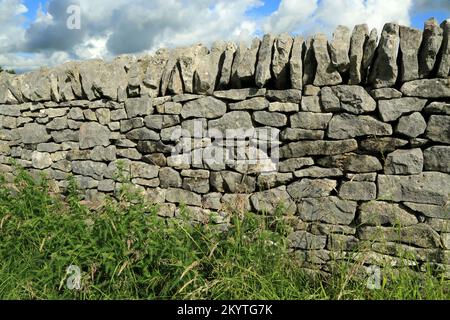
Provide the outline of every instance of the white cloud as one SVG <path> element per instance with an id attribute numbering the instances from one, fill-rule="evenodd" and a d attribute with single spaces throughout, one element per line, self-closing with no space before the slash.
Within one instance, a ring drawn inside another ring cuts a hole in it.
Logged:
<path id="1" fill-rule="evenodd" d="M 429 8 L 450 8 L 449 0 L 282 0 L 276 11 L 265 16 L 248 15 L 248 11 L 263 4 L 263 0 L 99 0 L 48 0 L 45 8 L 39 8 L 35 19 L 28 27 L 24 26 L 24 14 L 27 10 L 22 0 L 0 0 L 0 65 L 20 70 L 33 68 L 44 65 L 54 65 L 72 59 L 110 58 L 123 53 L 139 54 L 153 51 L 162 47 L 183 46 L 201 42 L 207 46 L 218 40 L 248 41 L 257 34 L 265 32 L 279 33 L 286 32 L 297 34 L 310 35 L 316 32 L 324 32 L 330 36 L 338 24 L 342 24 L 352 28 L 356 24 L 365 23 L 380 30 L 384 23 L 391 21 L 406 25 L 410 25 L 410 14 L 413 10 L 429 10 Z M 71 30 L 66 27 L 68 5 L 78 4 L 81 9 L 81 30 Z"/>
<path id="2" fill-rule="evenodd" d="M 339 25 L 345 25 L 352 29 L 356 24 L 367 23 L 371 28 L 376 27 L 380 32 L 385 22 L 396 22 L 405 25 L 410 25 L 410 18 L 409 14 L 413 0 L 324 0 L 320 1 L 316 0 L 282 0 L 278 10 L 268 17 L 264 26 L 265 31 L 282 32 L 287 31 L 306 35 L 310 35 L 316 32 L 321 32 L 331 35 L 335 28 Z"/>

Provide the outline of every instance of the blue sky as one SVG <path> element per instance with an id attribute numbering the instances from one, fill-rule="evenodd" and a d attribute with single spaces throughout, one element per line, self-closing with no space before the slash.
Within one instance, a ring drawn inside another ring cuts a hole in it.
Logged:
<path id="1" fill-rule="evenodd" d="M 394 22 L 422 29 L 425 20 L 434 16 L 439 22 L 450 17 L 450 0 L 188 0 L 22 0 L 0 0 L 0 65 L 22 71 L 36 68 L 45 65 L 53 65 L 76 59 L 102 58 L 109 59 L 121 54 L 138 54 L 150 53 L 159 48 L 189 45 L 200 42 L 208 46 L 217 40 L 250 41 L 252 37 L 268 32 L 276 34 L 286 32 L 308 36 L 316 32 L 323 32 L 330 37 L 337 25 L 342 24 L 352 28 L 355 24 L 366 23 L 372 28 L 376 28 L 380 31 L 385 22 Z M 66 26 L 68 6 L 75 3 L 80 4 L 82 28 L 78 30 L 69 30 Z M 38 14 L 40 5 L 43 10 Z"/>

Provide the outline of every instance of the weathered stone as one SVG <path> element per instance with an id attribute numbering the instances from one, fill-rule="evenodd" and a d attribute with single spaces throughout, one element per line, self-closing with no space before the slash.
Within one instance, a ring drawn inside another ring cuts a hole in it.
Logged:
<path id="1" fill-rule="evenodd" d="M 92 110 L 84 110 L 83 113 L 85 119 L 89 121 L 94 121 L 94 122 L 98 121 L 97 117 L 94 111 Z"/>
<path id="2" fill-rule="evenodd" d="M 368 37 L 369 31 L 367 24 L 361 24 L 355 26 L 351 36 L 350 47 L 348 51 L 350 56 L 349 65 L 350 76 L 349 83 L 354 85 L 359 84 L 365 79 L 365 69 L 363 65 L 364 51 L 364 46 L 366 41 Z"/>
<path id="3" fill-rule="evenodd" d="M 359 116 L 345 113 L 339 114 L 333 116 L 328 125 L 327 136 L 333 139 L 344 139 L 369 135 L 392 135 L 392 126 L 375 119 L 374 117 L 362 115 Z"/>
<path id="4" fill-rule="evenodd" d="M 436 63 L 436 71 L 437 77 L 445 78 L 450 75 L 450 18 L 442 22 L 440 26 L 443 31 L 443 38 L 441 48 Z"/>
<path id="5" fill-rule="evenodd" d="M 429 77 L 435 66 L 436 61 L 442 41 L 443 37 L 443 31 L 436 20 L 433 18 L 429 18 L 424 24 L 423 39 L 419 55 L 419 70 L 421 78 L 425 78 Z"/>
<path id="6" fill-rule="evenodd" d="M 332 117 L 332 113 L 326 113 L 304 112 L 298 112 L 290 117 L 291 127 L 294 128 L 310 129 L 315 130 L 313 129 L 323 130 L 327 128 L 329 122 Z"/>
<path id="7" fill-rule="evenodd" d="M 245 130 L 253 128 L 251 117 L 249 113 L 244 111 L 233 111 L 225 114 L 220 118 L 215 120 L 210 120 L 208 123 L 208 127 L 210 130 L 213 129 L 219 130 L 220 132 L 224 133 L 228 130 L 238 130 L 240 129 Z"/>
<path id="8" fill-rule="evenodd" d="M 107 166 L 105 163 L 89 161 L 72 161 L 72 170 L 75 174 L 79 174 L 85 176 L 91 177 L 97 180 L 101 180 L 103 177 L 107 168 Z"/>
<path id="9" fill-rule="evenodd" d="M 438 172 L 423 172 L 422 174 L 409 176 L 387 175 L 378 175 L 378 198 L 381 200 L 387 200 L 397 202 L 403 201 L 430 204 L 444 205 L 447 202 L 450 189 L 450 175 Z"/>
<path id="10" fill-rule="evenodd" d="M 315 58 L 314 48 L 313 47 L 313 43 L 314 39 L 312 37 L 308 37 L 304 43 L 303 46 L 303 76 L 302 81 L 304 86 L 306 85 L 313 84 L 315 75 L 316 74 L 317 62 Z"/>
<path id="11" fill-rule="evenodd" d="M 107 147 L 110 143 L 110 132 L 107 127 L 94 122 L 88 122 L 90 123 L 85 123 L 80 126 L 79 133 L 79 141 L 81 149 L 87 149 L 96 146 L 102 146 Z"/>
<path id="12" fill-rule="evenodd" d="M 418 212 L 422 214 L 427 217 L 433 218 L 444 219 L 450 219 L 450 204 L 448 201 L 446 204 L 442 205 L 423 204 L 419 203 L 407 202 L 402 203 L 414 211 Z"/>
<path id="13" fill-rule="evenodd" d="M 121 120 L 120 123 L 120 131 L 121 133 L 125 133 L 133 129 L 140 128 L 144 126 L 144 119 L 140 117 L 136 118 Z"/>
<path id="14" fill-rule="evenodd" d="M 66 117 L 61 117 L 59 118 L 54 118 L 53 120 L 46 124 L 46 127 L 51 130 L 60 130 L 67 129 L 68 127 L 68 122 Z"/>
<path id="15" fill-rule="evenodd" d="M 212 97 L 205 97 L 197 100 L 191 101 L 185 104 L 182 109 L 181 115 L 184 119 L 192 117 L 205 118 L 211 119 L 212 118 L 217 118 L 223 116 L 226 112 L 226 104 L 223 102 Z"/>
<path id="16" fill-rule="evenodd" d="M 116 151 L 117 151 L 115 146 L 109 146 L 105 148 L 101 146 L 97 146 L 90 152 L 90 156 L 91 160 L 98 161 L 112 161 L 116 159 Z"/>
<path id="17" fill-rule="evenodd" d="M 428 122 L 426 130 L 426 137 L 433 141 L 445 143 L 450 144 L 450 116 L 431 115 Z"/>
<path id="18" fill-rule="evenodd" d="M 174 203 L 182 203 L 188 205 L 201 206 L 201 196 L 193 192 L 181 189 L 175 188 L 168 188 L 166 191 L 166 196 L 165 194 L 166 201 Z"/>
<path id="19" fill-rule="evenodd" d="M 324 197 L 329 195 L 332 190 L 336 187 L 337 183 L 335 180 L 325 179 L 307 179 L 305 178 L 295 182 L 287 186 L 287 191 L 294 200 L 299 200 L 303 198 L 310 198 Z"/>
<path id="20" fill-rule="evenodd" d="M 253 113 L 253 120 L 258 123 L 269 126 L 274 127 L 281 127 L 286 125 L 287 123 L 287 116 L 281 113 L 276 112 L 262 111 L 257 111 Z"/>
<path id="21" fill-rule="evenodd" d="M 159 172 L 160 186 L 163 188 L 170 188 L 168 187 L 180 188 L 182 184 L 182 181 L 180 175 L 177 171 L 169 167 L 159 168 Z"/>
<path id="22" fill-rule="evenodd" d="M 126 134 L 126 138 L 132 140 L 159 140 L 160 138 L 159 134 L 158 133 L 147 128 L 138 128 L 130 131 Z"/>
<path id="23" fill-rule="evenodd" d="M 345 171 L 356 172 L 361 173 L 377 171 L 382 169 L 382 166 L 380 162 L 376 157 L 368 155 L 361 155 L 353 153 L 349 153 L 347 154 L 337 155 L 321 158 L 315 162 L 320 165 L 331 168 L 338 168 Z"/>
<path id="24" fill-rule="evenodd" d="M 56 143 L 41 143 L 37 145 L 37 151 L 44 152 L 48 152 L 52 153 L 58 151 L 62 149 L 61 145 L 60 145 Z"/>
<path id="25" fill-rule="evenodd" d="M 296 210 L 296 206 L 294 202 L 286 191 L 286 186 L 282 186 L 277 188 L 255 193 L 250 197 L 250 199 L 254 209 L 259 212 L 264 212 L 270 215 L 274 214 L 279 210 L 285 215 L 290 215 L 295 214 Z"/>
<path id="26" fill-rule="evenodd" d="M 320 33 L 315 35 L 312 45 L 314 50 L 314 56 L 317 63 L 317 66 L 313 84 L 317 86 L 334 85 L 339 84 L 343 81 L 339 73 L 333 65 L 330 58 L 328 51 L 328 43 L 326 35 Z"/>
<path id="27" fill-rule="evenodd" d="M 48 141 L 51 137 L 47 132 L 45 126 L 33 123 L 25 124 L 26 125 L 22 128 L 18 129 L 19 131 L 20 138 L 22 142 L 23 143 L 28 144 L 43 143 Z"/>
<path id="28" fill-rule="evenodd" d="M 295 103 L 288 103 L 276 102 L 272 102 L 269 104 L 269 108 L 268 110 L 272 112 L 287 112 L 285 113 L 294 112 L 298 112 L 299 110 L 299 105 Z"/>
<path id="29" fill-rule="evenodd" d="M 385 99 L 391 99 L 400 98 L 402 97 L 402 93 L 399 91 L 393 88 L 381 88 L 377 89 L 374 89 L 370 91 L 371 96 L 376 100 Z"/>
<path id="30" fill-rule="evenodd" d="M 356 202 L 339 199 L 338 197 L 330 196 L 331 197 L 315 198 L 305 198 L 300 200 L 297 211 L 300 217 L 303 221 L 314 222 L 322 222 L 326 223 L 348 225 L 354 220 L 357 205 Z"/>
<path id="31" fill-rule="evenodd" d="M 223 179 L 223 183 L 226 191 L 233 193 L 250 193 L 254 191 L 256 182 L 254 177 L 248 176 L 243 175 L 235 172 L 227 171 L 222 171 L 221 175 Z"/>
<path id="32" fill-rule="evenodd" d="M 416 80 L 404 83 L 400 89 L 403 94 L 407 96 L 426 98 L 450 98 L 450 79 L 422 79 L 420 80 Z"/>
<path id="33" fill-rule="evenodd" d="M 401 228 L 391 227 L 370 227 L 370 226 L 362 228 L 358 231 L 358 237 L 362 240 L 367 240 L 380 242 L 391 241 L 399 242 L 424 248 L 433 248 L 440 247 L 440 238 L 438 234 L 426 224 L 417 224 Z"/>
<path id="34" fill-rule="evenodd" d="M 444 232 L 446 233 L 450 232 L 450 221 L 447 219 L 443 220 L 445 219 L 428 218 L 426 221 L 427 224 L 431 226 L 433 230 L 440 232 Z"/>
<path id="35" fill-rule="evenodd" d="M 364 71 L 364 83 L 367 78 L 368 74 L 368 69 L 371 68 L 375 55 L 378 44 L 378 32 L 376 28 L 373 28 L 370 33 L 364 45 L 364 53 L 362 63 L 362 67 Z"/>
<path id="36" fill-rule="evenodd" d="M 433 114 L 437 114 L 450 115 L 450 103 L 438 102 L 432 102 L 424 108 L 424 112 Z"/>
<path id="37" fill-rule="evenodd" d="M 249 98 L 258 97 L 264 97 L 266 93 L 266 89 L 262 88 L 244 88 L 240 89 L 233 89 L 222 91 L 214 91 L 213 96 L 217 98 L 222 99 L 233 101 L 241 101 L 245 100 Z"/>
<path id="38" fill-rule="evenodd" d="M 365 181 L 374 182 L 376 181 L 377 173 L 363 173 L 361 174 L 347 173 L 346 176 L 350 181 Z"/>
<path id="39" fill-rule="evenodd" d="M 302 82 L 303 72 L 303 63 L 302 59 L 303 47 L 303 37 L 299 36 L 295 36 L 293 40 L 291 55 L 289 63 L 289 72 L 291 83 L 291 88 L 301 90 L 303 86 L 303 80 Z"/>
<path id="40" fill-rule="evenodd" d="M 306 96 L 302 98 L 301 106 L 301 110 L 304 111 L 315 112 L 320 113 L 321 111 L 321 106 L 320 97 L 318 96 Z"/>
<path id="41" fill-rule="evenodd" d="M 371 182 L 348 181 L 343 183 L 342 184 L 339 190 L 339 195 L 342 199 L 355 200 L 361 200 L 366 201 L 375 199 L 377 195 L 377 189 L 375 183 Z"/>
<path id="42" fill-rule="evenodd" d="M 209 183 L 209 179 L 194 177 L 187 177 L 183 178 L 183 183 L 182 185 L 185 190 L 191 191 L 202 194 L 209 192 L 210 185 Z"/>
<path id="43" fill-rule="evenodd" d="M 221 89 L 227 88 L 230 82 L 230 80 L 232 72 L 232 67 L 235 51 L 236 53 L 236 46 L 233 42 L 228 42 L 226 46 L 225 51 L 223 55 L 223 59 L 222 66 L 220 72 L 220 78 L 217 86 Z"/>
<path id="44" fill-rule="evenodd" d="M 333 92 L 340 101 L 340 109 L 347 111 L 354 114 L 360 114 L 373 111 L 376 109 L 376 103 L 374 99 L 370 96 L 364 88 L 360 86 L 350 85 L 338 85 L 331 88 Z"/>
<path id="45" fill-rule="evenodd" d="M 332 87 L 323 87 L 320 93 L 322 106 L 324 111 L 327 112 L 333 112 L 338 111 L 342 108 L 341 107 L 339 99 L 334 93 L 331 88 Z"/>
<path id="46" fill-rule="evenodd" d="M 255 73 L 255 82 L 258 87 L 264 87 L 268 81 L 271 77 L 271 67 L 272 55 L 275 37 L 271 34 L 265 34 L 262 39 L 261 44 L 259 49 Z"/>
<path id="47" fill-rule="evenodd" d="M 182 103 L 187 102 L 199 99 L 205 96 L 202 95 L 186 93 L 180 93 L 173 96 L 171 96 L 172 100 L 172 102 L 177 103 Z"/>
<path id="48" fill-rule="evenodd" d="M 408 97 L 404 97 L 406 98 L 401 98 L 388 100 L 384 100 L 378 101 L 378 107 L 382 120 L 387 122 L 390 121 L 394 121 L 404 114 L 408 113 L 421 111 L 424 107 L 427 101 L 423 99 L 414 98 Z"/>
<path id="49" fill-rule="evenodd" d="M 254 98 L 253 98 L 235 103 L 233 103 L 229 104 L 230 111 L 231 110 L 260 110 L 267 109 L 269 105 L 269 103 L 265 98 L 261 97 L 256 97 Z"/>
<path id="50" fill-rule="evenodd" d="M 350 44 L 350 39 L 351 35 L 350 30 L 347 26 L 338 25 L 336 29 L 333 34 L 333 38 L 329 45 L 330 55 L 331 61 L 334 67 L 341 73 L 345 73 L 349 68 L 350 62 L 349 58 Z"/>
<path id="51" fill-rule="evenodd" d="M 325 248 L 327 236 L 322 236 L 314 235 L 305 231 L 295 231 L 288 236 L 289 247 L 296 248 L 304 250 L 315 250 L 322 249 Z"/>
<path id="52" fill-rule="evenodd" d="M 227 48 L 227 44 L 223 41 L 214 42 L 210 51 L 208 55 L 204 57 L 200 60 L 194 73 L 194 79 L 193 88 L 195 93 L 206 94 L 210 94 L 214 91 L 219 79 L 218 79 L 220 71 L 222 57 Z"/>
<path id="53" fill-rule="evenodd" d="M 142 161 L 143 161 L 152 165 L 163 167 L 167 165 L 167 161 L 166 158 L 163 153 L 153 153 L 142 157 Z"/>
<path id="54" fill-rule="evenodd" d="M 351 235 L 335 234 L 331 234 L 329 237 L 326 248 L 329 250 L 334 251 L 340 252 L 345 251 L 355 251 L 357 248 L 359 244 L 359 239 Z"/>
<path id="55" fill-rule="evenodd" d="M 139 162 L 133 161 L 135 162 L 130 162 L 130 177 L 133 178 L 141 178 L 150 179 L 158 177 L 159 167 L 145 163 L 141 162 Z"/>
<path id="56" fill-rule="evenodd" d="M 427 127 L 425 120 L 420 112 L 415 112 L 410 115 L 404 116 L 401 117 L 395 129 L 395 132 L 409 137 L 414 138 L 424 133 Z"/>
<path id="57" fill-rule="evenodd" d="M 257 179 L 257 184 L 259 188 L 259 189 L 264 190 L 270 189 L 289 184 L 293 179 L 293 173 L 265 172 L 264 173 L 260 174 Z"/>
<path id="58" fill-rule="evenodd" d="M 291 52 L 293 44 L 293 38 L 287 33 L 283 33 L 277 37 L 274 43 L 272 65 L 271 69 L 274 77 L 274 83 L 276 88 L 281 89 L 289 87 L 289 80 L 290 72 L 289 74 L 290 60 Z M 301 60 L 301 56 L 299 60 Z"/>
<path id="59" fill-rule="evenodd" d="M 314 166 L 303 169 L 294 172 L 295 176 L 295 177 L 299 178 L 308 177 L 314 178 L 335 177 L 342 176 L 343 172 L 339 169 L 335 168 L 323 168 L 315 166 Z"/>
<path id="60" fill-rule="evenodd" d="M 433 146 L 423 151 L 424 161 L 424 170 L 429 171 L 438 171 L 443 172 L 450 173 L 450 146 Z"/>
<path id="61" fill-rule="evenodd" d="M 221 207 L 220 209 L 230 213 L 237 213 L 242 214 L 251 211 L 251 206 L 249 197 L 251 196 L 247 194 L 224 194 L 221 198 Z"/>
<path id="62" fill-rule="evenodd" d="M 288 141 L 309 140 L 322 140 L 324 137 L 324 131 L 320 130 L 312 130 L 297 128 L 286 128 L 286 129 L 282 131 L 280 136 L 281 140 Z"/>
<path id="63" fill-rule="evenodd" d="M 388 137 L 378 137 L 376 138 L 368 138 L 360 142 L 360 146 L 362 150 L 368 151 L 372 153 L 383 154 L 393 151 L 408 144 L 408 141 L 403 139 Z"/>
<path id="64" fill-rule="evenodd" d="M 394 226 L 405 227 L 411 225 L 419 223 L 416 217 L 400 207 L 399 205 L 381 201 L 371 201 L 362 204 L 359 208 L 359 214 L 357 222 L 359 225 L 382 226 Z"/>
<path id="65" fill-rule="evenodd" d="M 417 174 L 421 173 L 423 168 L 423 155 L 421 149 L 417 148 L 416 149 L 404 150 L 400 149 L 388 154 L 385 161 L 384 172 L 386 174 L 397 174 L 402 175 L 409 174 L 407 175 Z"/>
<path id="66" fill-rule="evenodd" d="M 153 113 L 152 99 L 151 98 L 147 96 L 142 96 L 144 97 L 127 99 L 125 103 L 125 108 L 128 118 L 132 118 L 140 116 L 144 116 L 149 115 Z"/>
<path id="67" fill-rule="evenodd" d="M 35 151 L 32 154 L 32 163 L 33 167 L 39 169 L 43 169 L 47 168 L 51 166 L 53 161 L 52 160 L 49 153 L 45 152 L 41 152 Z"/>
<path id="68" fill-rule="evenodd" d="M 124 149 L 118 149 L 117 152 L 117 157 L 122 158 L 124 158 L 136 160 L 141 160 L 142 156 L 142 155 L 140 152 L 133 148 L 128 148 Z"/>
<path id="69" fill-rule="evenodd" d="M 411 28 L 404 26 L 400 26 L 400 46 L 401 58 L 399 67 L 400 71 L 399 77 L 400 81 L 404 82 L 419 79 L 419 51 L 422 41 L 422 31 L 417 29 Z"/>
<path id="70" fill-rule="evenodd" d="M 266 94 L 266 98 L 270 100 L 270 101 L 285 102 L 300 103 L 302 99 L 302 92 L 301 90 L 293 89 L 289 89 L 285 90 L 267 90 Z"/>
<path id="71" fill-rule="evenodd" d="M 238 47 L 234 58 L 232 67 L 231 84 L 235 87 L 239 88 L 244 87 L 248 84 L 254 83 L 255 69 L 257 61 L 257 56 L 261 41 L 255 37 L 252 42 L 250 48 L 246 48 L 245 44 L 241 43 Z"/>
<path id="72" fill-rule="evenodd" d="M 321 88 L 310 84 L 306 85 L 305 85 L 303 93 L 304 96 L 320 96 Z"/>
<path id="73" fill-rule="evenodd" d="M 309 166 L 314 164 L 314 162 L 312 158 L 292 158 L 283 161 L 279 163 L 279 169 L 278 167 L 279 172 L 292 172 L 297 170 L 305 166 Z"/>
<path id="74" fill-rule="evenodd" d="M 334 141 L 309 141 L 293 142 L 283 146 L 280 149 L 280 153 L 282 158 L 293 158 L 306 156 L 321 155 L 332 155 L 345 153 L 353 151 L 357 149 L 357 144 L 356 140 L 352 139 L 346 139 L 348 140 Z"/>
<path id="75" fill-rule="evenodd" d="M 178 115 L 150 115 L 145 117 L 144 121 L 147 128 L 159 130 L 169 127 L 174 126 L 180 123 L 180 120 Z"/>
<path id="76" fill-rule="evenodd" d="M 388 87 L 392 86 L 396 83 L 398 72 L 397 60 L 399 43 L 399 25 L 392 23 L 386 23 L 383 28 L 374 63 L 369 76 L 369 81 L 373 86 L 375 88 Z"/>
<path id="77" fill-rule="evenodd" d="M 115 190 L 115 181 L 110 179 L 105 179 L 101 181 L 99 181 L 98 186 L 98 190 L 104 192 L 111 192 Z"/>

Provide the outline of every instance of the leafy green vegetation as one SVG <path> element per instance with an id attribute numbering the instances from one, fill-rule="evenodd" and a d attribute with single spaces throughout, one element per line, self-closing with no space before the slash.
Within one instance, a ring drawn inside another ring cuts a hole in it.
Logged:
<path id="1" fill-rule="evenodd" d="M 5 299 L 375 299 L 450 299 L 449 282 L 430 273 L 419 276 L 414 273 L 398 272 L 384 278 L 379 289 L 371 290 L 366 287 L 366 278 L 357 277 L 354 271 L 357 264 L 342 263 L 327 277 L 312 277 L 301 269 L 298 261 L 288 252 L 286 240 L 289 229 L 280 212 L 271 217 L 249 213 L 233 216 L 231 225 L 226 231 L 215 225 L 190 223 L 189 212 L 183 208 L 181 217 L 170 219 L 159 218 L 157 206 L 146 204 L 139 196 L 123 189 L 118 200 L 107 199 L 101 208 L 93 210 L 82 204 L 74 180 L 70 179 L 65 199 L 51 193 L 45 177 L 34 178 L 19 168 L 14 183 L 8 183 L 3 177 L 0 182 L 0 298 Z M 70 265 L 81 269 L 81 287 L 77 290 L 69 289 L 67 285 L 70 275 L 66 272 Z"/>
<path id="2" fill-rule="evenodd" d="M 11 74 L 16 74 L 15 70 L 9 69 L 10 70 L 6 69 L 3 69 L 0 65 L 0 73 L 4 71 Z"/>

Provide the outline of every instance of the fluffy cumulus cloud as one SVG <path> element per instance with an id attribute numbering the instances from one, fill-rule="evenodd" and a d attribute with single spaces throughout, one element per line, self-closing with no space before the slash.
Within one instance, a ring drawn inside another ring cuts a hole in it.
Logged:
<path id="1" fill-rule="evenodd" d="M 356 24 L 367 23 L 369 27 L 381 30 L 385 22 L 395 22 L 406 25 L 410 25 L 410 18 L 409 13 L 413 3 L 413 0 L 308 0 L 282 0 L 278 10 L 268 17 L 263 27 L 266 32 L 270 31 L 275 32 L 285 32 L 285 31 L 307 35 L 317 32 L 323 32 L 330 35 L 337 25 L 345 25 L 351 28 Z"/>
<path id="2" fill-rule="evenodd" d="M 450 8 L 450 1 L 446 0 L 281 0 L 274 3 L 269 0 L 116 0 L 40 0 L 44 3 L 37 11 L 32 21 L 24 21 L 28 10 L 26 0 L 0 0 L 0 65 L 21 71 L 35 68 L 44 65 L 55 65 L 71 59 L 110 58 L 122 54 L 139 54 L 151 52 L 161 47 L 185 46 L 200 42 L 210 45 L 216 40 L 248 41 L 256 35 L 266 32 L 279 33 L 283 32 L 298 33 L 306 36 L 319 31 L 330 35 L 339 23 L 352 28 L 355 24 L 365 23 L 380 30 L 385 22 L 392 21 L 409 26 L 413 10 L 427 11 L 431 8 Z M 68 9 L 72 5 L 77 5 L 81 11 L 81 29 L 71 29 L 67 27 Z M 257 9 L 271 6 L 276 8 L 269 11 Z"/>

